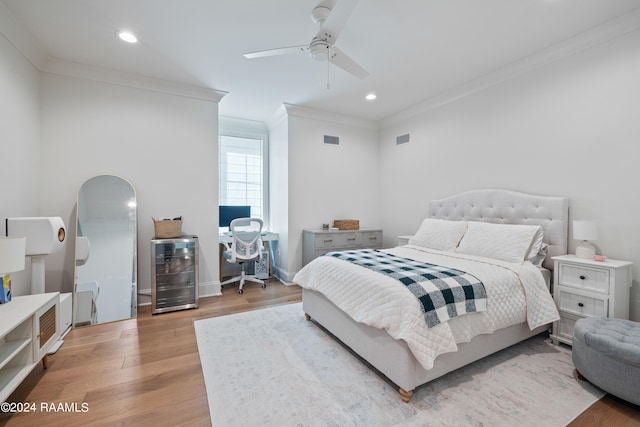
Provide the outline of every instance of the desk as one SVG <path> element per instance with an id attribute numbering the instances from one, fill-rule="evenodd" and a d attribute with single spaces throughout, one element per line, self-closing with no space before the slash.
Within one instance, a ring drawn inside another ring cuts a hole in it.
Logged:
<path id="1" fill-rule="evenodd" d="M 223 281 L 224 261 L 223 253 L 227 248 L 226 244 L 232 245 L 233 241 L 233 237 L 227 233 L 219 234 L 219 278 L 221 283 Z M 272 271 L 272 266 L 273 252 L 271 247 L 270 242 L 277 241 L 279 237 L 278 233 L 270 232 L 262 233 L 261 238 L 266 250 L 269 251 L 269 259 L 270 261 L 269 268 L 270 274 Z"/>

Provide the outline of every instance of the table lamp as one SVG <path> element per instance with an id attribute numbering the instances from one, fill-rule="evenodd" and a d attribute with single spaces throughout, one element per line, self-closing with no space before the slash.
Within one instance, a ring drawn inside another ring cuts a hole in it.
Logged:
<path id="1" fill-rule="evenodd" d="M 583 258 L 592 258 L 596 253 L 594 245 L 589 242 L 597 240 L 597 229 L 595 221 L 583 221 L 573 220 L 573 238 L 576 240 L 583 240 L 576 248 L 576 257 Z"/>
<path id="2" fill-rule="evenodd" d="M 0 275 L 2 278 L 2 289 L 0 292 L 0 304 L 8 303 L 11 299 L 11 279 L 9 273 L 23 270 L 25 267 L 26 237 L 0 237 Z"/>

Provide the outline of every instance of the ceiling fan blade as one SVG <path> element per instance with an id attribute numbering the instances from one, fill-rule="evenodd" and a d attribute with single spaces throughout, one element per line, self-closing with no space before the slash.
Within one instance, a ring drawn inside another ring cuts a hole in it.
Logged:
<path id="1" fill-rule="evenodd" d="M 319 30 L 318 35 L 320 38 L 330 37 L 329 42 L 330 44 L 334 44 L 345 25 L 347 21 L 358 1 L 359 0 L 337 0 L 329 15 Z"/>
<path id="2" fill-rule="evenodd" d="M 329 59 L 330 62 L 342 69 L 361 79 L 365 78 L 370 75 L 366 70 L 359 65 L 344 53 L 337 47 L 331 47 L 331 53 Z"/>
<path id="3" fill-rule="evenodd" d="M 310 46 L 306 45 L 302 45 L 298 46 L 295 46 L 279 48 L 260 51 L 245 53 L 243 56 L 248 59 L 260 58 L 263 57 L 276 56 L 290 54 L 308 52 Z"/>

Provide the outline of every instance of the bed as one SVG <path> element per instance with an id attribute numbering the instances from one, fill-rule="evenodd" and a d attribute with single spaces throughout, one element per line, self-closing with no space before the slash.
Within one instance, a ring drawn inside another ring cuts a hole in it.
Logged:
<path id="1" fill-rule="evenodd" d="M 473 272 L 486 285 L 487 311 L 467 313 L 431 327 L 419 322 L 419 304 L 402 286 L 391 289 L 393 279 L 370 269 L 332 256 L 322 256 L 302 268 L 293 281 L 303 287 L 303 309 L 308 320 L 312 319 L 345 344 L 396 385 L 404 402 L 409 402 L 415 388 L 445 374 L 507 347 L 548 330 L 548 324 L 558 319 L 549 288 L 550 271 L 553 267 L 551 257 L 567 253 L 568 199 L 563 197 L 533 195 L 507 190 L 486 189 L 467 192 L 430 202 L 427 217 L 409 245 L 383 250 L 387 256 L 406 258 Z M 541 240 L 535 267 L 532 262 L 515 262 L 509 258 L 495 260 L 477 253 L 478 236 L 498 224 L 511 224 L 518 227 L 518 233 L 535 225 L 542 233 L 536 232 L 527 251 L 532 251 L 534 240 Z M 420 239 L 426 229 L 449 227 L 459 229 L 465 223 L 465 228 L 457 242 L 446 234 L 444 241 L 437 244 L 437 248 L 425 247 Z M 504 313 L 497 311 L 498 301 L 511 301 Z M 359 290 L 368 294 L 367 298 L 356 296 Z M 469 253 L 457 253 L 464 248 Z"/>

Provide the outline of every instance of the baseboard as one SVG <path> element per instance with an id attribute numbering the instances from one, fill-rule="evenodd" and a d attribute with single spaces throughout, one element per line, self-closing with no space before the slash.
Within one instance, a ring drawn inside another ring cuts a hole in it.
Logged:
<path id="1" fill-rule="evenodd" d="M 199 286 L 199 297 L 219 296 L 222 295 L 221 288 L 221 281 L 214 281 L 212 282 L 201 282 Z"/>
<path id="2" fill-rule="evenodd" d="M 280 281 L 286 285 L 290 285 L 295 283 L 293 283 L 293 278 L 297 272 L 292 272 L 294 273 L 289 272 L 278 267 L 276 267 L 273 272 L 275 277 L 279 279 Z"/>

